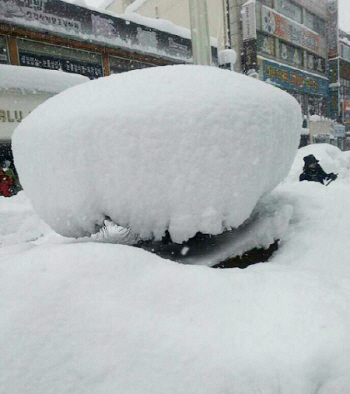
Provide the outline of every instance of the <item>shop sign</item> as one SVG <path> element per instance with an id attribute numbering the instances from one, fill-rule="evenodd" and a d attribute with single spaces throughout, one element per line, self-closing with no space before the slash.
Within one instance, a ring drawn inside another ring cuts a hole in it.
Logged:
<path id="1" fill-rule="evenodd" d="M 277 0 L 275 8 L 276 8 L 276 11 L 282 14 L 299 23 L 303 22 L 302 21 L 302 12 L 301 7 L 298 6 L 294 4 L 288 0 Z"/>
<path id="2" fill-rule="evenodd" d="M 268 36 L 260 33 L 258 33 L 257 38 L 257 49 L 258 53 L 261 53 L 266 54 L 270 56 L 276 56 L 275 47 L 275 40 L 272 36 Z"/>
<path id="3" fill-rule="evenodd" d="M 285 43 L 281 42 L 279 44 L 279 50 L 280 58 L 298 67 L 302 65 L 303 55 L 301 49 L 297 48 Z"/>
<path id="4" fill-rule="evenodd" d="M 293 90 L 302 93 L 307 93 L 317 95 L 326 96 L 328 92 L 328 80 L 320 77 L 314 76 L 300 70 L 294 69 L 290 67 L 266 60 L 263 60 L 263 79 L 270 81 L 283 88 L 289 90 Z"/>
<path id="5" fill-rule="evenodd" d="M 59 0 L 0 0 L 0 21 L 35 29 L 42 29 L 67 36 L 99 44 L 107 44 L 112 47 L 139 51 L 141 46 L 145 53 L 153 53 L 178 60 L 191 61 L 192 57 L 191 39 L 168 33 L 120 18 L 105 14 Z M 217 49 L 212 47 L 213 62 L 217 64 Z"/>
<path id="6" fill-rule="evenodd" d="M 350 123 L 350 100 L 344 100 L 343 105 L 343 122 L 346 123 Z"/>
<path id="7" fill-rule="evenodd" d="M 325 74 L 326 71 L 325 66 L 325 59 L 323 59 L 319 57 L 309 53 L 307 53 L 307 67 L 310 71 L 314 71 Z"/>
<path id="8" fill-rule="evenodd" d="M 15 17 L 22 18 L 26 21 L 32 21 L 39 22 L 44 25 L 56 26 L 64 29 L 77 31 L 81 30 L 81 26 L 80 22 L 70 18 L 58 16 L 45 11 L 45 7 L 48 0 L 26 0 L 18 1 L 8 0 L 4 0 L 2 5 L 0 7 L 0 12 L 3 16 L 11 18 Z"/>
<path id="9" fill-rule="evenodd" d="M 33 93 L 29 93 L 23 92 L 19 89 L 15 90 L 4 90 L 0 89 L 0 140 L 10 140 L 15 129 L 26 116 L 36 107 L 51 96 L 53 95 L 39 92 Z"/>
<path id="10" fill-rule="evenodd" d="M 255 38 L 256 38 L 256 26 L 255 5 L 255 1 L 250 1 L 252 2 L 248 2 L 242 6 L 242 29 L 243 41 L 248 40 Z"/>
<path id="11" fill-rule="evenodd" d="M 339 82 L 339 63 L 338 59 L 331 59 L 333 60 L 329 60 L 328 67 L 328 75 L 330 83 L 330 84 L 334 84 Z"/>
<path id="12" fill-rule="evenodd" d="M 242 68 L 245 73 L 247 73 L 251 70 L 259 71 L 256 69 L 258 68 L 257 63 L 257 42 L 256 38 L 251 40 L 243 42 L 243 45 Z"/>
<path id="13" fill-rule="evenodd" d="M 289 42 L 293 44 L 320 54 L 324 51 L 324 48 L 320 48 L 320 39 L 318 34 L 298 23 L 284 17 L 280 14 L 265 6 L 262 6 L 262 30 L 267 33 Z"/>
<path id="14" fill-rule="evenodd" d="M 332 134 L 337 138 L 344 138 L 345 136 L 345 127 L 344 125 L 336 124 L 332 126 Z"/>
<path id="15" fill-rule="evenodd" d="M 332 119 L 338 119 L 339 115 L 339 89 L 333 89 L 335 90 L 329 89 L 329 101 L 328 99 L 329 105 L 329 117 Z"/>
<path id="16" fill-rule="evenodd" d="M 328 0 L 328 13 L 329 17 L 328 26 L 328 57 L 331 58 L 338 56 L 339 50 L 339 39 L 338 16 L 338 0 Z"/>
<path id="17" fill-rule="evenodd" d="M 43 55 L 39 54 L 29 53 L 21 51 L 19 54 L 19 62 L 21 66 L 26 66 L 42 68 L 47 69 L 57 70 L 61 70 L 67 72 L 80 74 L 88 77 L 92 79 L 98 78 L 104 75 L 103 74 L 102 65 L 91 64 L 84 62 L 78 61 L 74 59 L 58 58 L 53 57 L 48 55 Z"/>

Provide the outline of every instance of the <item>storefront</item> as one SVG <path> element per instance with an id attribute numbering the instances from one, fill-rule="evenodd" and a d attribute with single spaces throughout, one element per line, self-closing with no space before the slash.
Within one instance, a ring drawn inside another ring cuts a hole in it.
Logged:
<path id="1" fill-rule="evenodd" d="M 329 82 L 327 78 L 308 73 L 299 69 L 290 67 L 258 56 L 258 61 L 260 78 L 265 81 L 283 89 L 295 97 L 301 106 L 304 115 L 313 115 L 315 114 L 324 116 L 327 112 L 327 106 L 328 86 Z"/>
<path id="2" fill-rule="evenodd" d="M 191 40 L 183 35 L 181 29 L 174 29 L 171 33 L 105 13 L 99 12 L 58 0 L 2 0 L 0 8 L 0 63 L 60 70 L 68 72 L 81 74 L 93 79 L 112 73 L 118 73 L 134 69 L 172 64 L 192 63 L 192 51 Z M 217 48 L 212 47 L 213 62 L 217 65 Z"/>
<path id="3" fill-rule="evenodd" d="M 327 72 L 327 53 L 326 20 L 312 13 L 304 2 L 284 0 L 275 0 L 274 2 L 258 1 L 245 3 L 242 8 L 243 44 L 242 69 L 246 74 L 251 75 L 253 70 L 263 80 L 281 88 L 295 97 L 301 105 L 303 114 L 308 117 L 314 114 L 327 116 L 328 87 L 329 83 Z"/>

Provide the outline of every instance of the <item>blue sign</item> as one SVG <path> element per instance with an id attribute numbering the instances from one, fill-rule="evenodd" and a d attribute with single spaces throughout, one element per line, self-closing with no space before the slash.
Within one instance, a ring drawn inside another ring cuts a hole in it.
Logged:
<path id="1" fill-rule="evenodd" d="M 302 93 L 307 93 L 315 95 L 326 96 L 328 95 L 328 90 L 329 80 L 324 78 L 318 77 L 312 74 L 306 72 L 273 62 L 265 60 L 263 60 L 263 77 L 264 81 L 269 81 L 287 90 L 293 90 Z"/>

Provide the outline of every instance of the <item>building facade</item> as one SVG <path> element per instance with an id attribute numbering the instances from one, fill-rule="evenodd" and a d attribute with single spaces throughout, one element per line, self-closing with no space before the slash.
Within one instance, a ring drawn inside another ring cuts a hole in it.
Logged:
<path id="1" fill-rule="evenodd" d="M 118 0 L 114 0 L 106 9 L 117 13 L 121 10 L 136 13 L 150 18 L 168 20 L 178 26 L 181 26 L 189 30 L 190 28 L 189 0 L 148 0 L 142 1 Z M 226 0 L 207 0 L 208 16 L 209 30 L 210 36 L 216 40 L 217 49 L 223 49 L 228 47 L 227 23 L 226 12 L 227 3 Z"/>
<path id="2" fill-rule="evenodd" d="M 332 18 L 330 6 L 331 1 L 325 0 L 265 0 L 248 1 L 238 0 L 229 0 L 232 41 L 241 48 L 241 71 L 247 74 L 256 73 L 259 79 L 275 85 L 285 90 L 296 98 L 302 107 L 303 114 L 308 116 L 315 114 L 327 117 L 330 113 L 329 104 L 328 58 L 337 54 L 330 54 L 329 30 Z M 241 20 L 236 20 L 240 9 Z M 237 33 L 241 28 L 241 37 Z"/>
<path id="3" fill-rule="evenodd" d="M 180 63 L 192 63 L 192 58 L 191 40 L 179 31 L 170 32 L 159 29 L 147 24 L 137 23 L 110 13 L 104 13 L 78 6 L 58 0 L 1 0 L 0 7 L 0 63 L 62 70 L 68 72 L 81 74 L 93 79 L 102 76 L 138 68 Z M 217 48 L 212 48 L 213 59 L 217 60 Z"/>
<path id="4" fill-rule="evenodd" d="M 339 80 L 340 88 L 339 86 L 340 104 L 340 117 L 342 121 L 346 127 L 347 132 L 350 132 L 350 35 L 342 31 L 339 31 Z"/>

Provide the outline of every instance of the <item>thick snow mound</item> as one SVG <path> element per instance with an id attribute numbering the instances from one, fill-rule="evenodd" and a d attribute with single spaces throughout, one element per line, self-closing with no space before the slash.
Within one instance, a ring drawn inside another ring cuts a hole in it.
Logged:
<path id="1" fill-rule="evenodd" d="M 348 152 L 342 152 L 338 147 L 326 143 L 322 144 L 312 144 L 299 149 L 293 163 L 289 174 L 284 181 L 289 182 L 299 182 L 299 175 L 302 173 L 304 164 L 303 158 L 311 154 L 315 156 L 321 166 L 326 173 L 330 173 L 332 172 L 338 174 L 338 178 L 347 181 L 349 177 L 348 171 L 350 168 L 350 157 Z"/>
<path id="2" fill-rule="evenodd" d="M 89 81 L 87 77 L 80 75 L 67 73 L 62 71 L 50 70 L 46 70 L 38 68 L 8 65 L 0 65 L 0 89 L 19 89 L 32 92 L 38 91 L 57 94 L 64 90 L 76 85 Z"/>
<path id="3" fill-rule="evenodd" d="M 120 226 L 129 227 L 143 238 L 161 238 L 168 229 L 173 240 L 180 243 L 199 232 L 217 234 L 227 228 L 236 227 L 248 218 L 260 197 L 273 189 L 287 175 L 297 150 L 301 124 L 301 110 L 296 100 L 286 93 L 272 86 L 236 73 L 211 67 L 197 66 L 169 66 L 128 72 L 103 78 L 77 86 L 50 99 L 31 113 L 16 130 L 13 137 L 15 163 L 20 175 L 20 180 L 36 211 L 60 235 L 77 237 L 96 232 L 107 215 Z"/>

